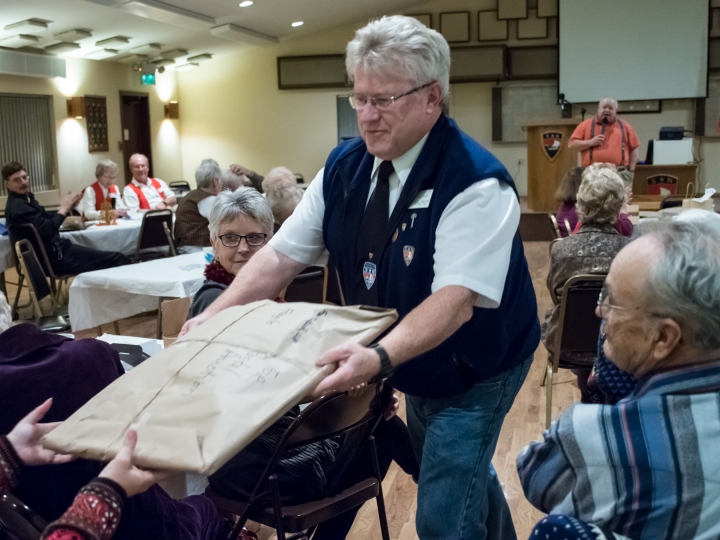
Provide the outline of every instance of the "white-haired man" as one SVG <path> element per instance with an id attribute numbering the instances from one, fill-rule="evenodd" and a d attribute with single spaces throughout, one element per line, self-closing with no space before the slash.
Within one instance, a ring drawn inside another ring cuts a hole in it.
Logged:
<path id="1" fill-rule="evenodd" d="M 174 235 L 178 251 L 182 254 L 198 251 L 210 246 L 209 217 L 217 195 L 224 189 L 221 181 L 222 171 L 216 161 L 212 159 L 204 159 L 197 168 L 195 174 L 197 188 L 186 194 L 181 200 L 177 207 L 174 228 Z"/>
<path id="2" fill-rule="evenodd" d="M 146 156 L 139 154 L 133 154 L 129 160 L 129 164 L 133 178 L 123 191 L 123 198 L 128 209 L 132 211 L 141 211 L 165 209 L 171 208 L 177 203 L 177 199 L 166 183 L 162 179 L 149 177 L 149 162 Z"/>
<path id="3" fill-rule="evenodd" d="M 600 537 L 594 527 L 615 535 L 608 538 L 631 538 L 636 540 L 707 539 L 720 537 L 720 461 L 718 451 L 720 444 L 720 223 L 707 221 L 669 224 L 632 242 L 618 253 L 612 264 L 595 313 L 605 321 L 604 353 L 617 367 L 639 379 L 633 392 L 614 405 L 574 405 L 553 424 L 541 443 L 533 443 L 518 456 L 517 467 L 526 496 L 533 505 L 552 515 L 538 525 L 532 537 L 571 540 Z"/>
<path id="4" fill-rule="evenodd" d="M 390 377 L 394 386 L 406 393 L 409 427 L 420 466 L 416 527 L 421 540 L 470 538 L 474 540 L 515 538 L 512 520 L 491 460 L 503 421 L 526 375 L 539 340 L 536 300 L 518 232 L 520 209 L 512 179 L 500 162 L 466 135 L 442 111 L 449 89 L 449 46 L 441 35 L 411 18 L 396 15 L 375 21 L 358 31 L 347 47 L 346 66 L 355 88 L 349 100 L 356 111 L 361 138 L 345 142 L 332 151 L 323 170 L 315 177 L 298 207 L 266 247 L 257 253 L 229 288 L 202 316 L 186 323 L 186 331 L 227 307 L 261 298 L 274 298 L 297 274 L 327 251 L 338 272 L 347 304 L 368 304 L 397 309 L 401 322 L 371 348 L 351 343 L 330 350 L 317 365 L 336 363 L 339 369 L 321 382 L 315 392 L 348 389 L 377 377 Z"/>
<path id="5" fill-rule="evenodd" d="M 637 136 L 629 122 L 617 118 L 617 101 L 612 98 L 604 98 L 599 102 L 596 115 L 591 118 L 580 123 L 571 136 L 568 147 L 578 149 L 582 156 L 582 164 L 585 168 L 593 163 L 611 163 L 617 166 L 618 172 L 626 187 L 632 187 L 632 182 L 637 160 L 637 151 L 640 144 Z"/>

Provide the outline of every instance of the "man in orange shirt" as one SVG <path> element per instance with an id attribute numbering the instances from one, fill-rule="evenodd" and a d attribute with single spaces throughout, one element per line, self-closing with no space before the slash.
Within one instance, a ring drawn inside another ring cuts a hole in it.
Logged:
<path id="1" fill-rule="evenodd" d="M 604 98 L 599 103 L 596 116 L 582 122 L 574 131 L 568 144 L 568 148 L 578 148 L 582 155 L 582 165 L 585 167 L 598 162 L 615 164 L 618 168 L 618 173 L 627 187 L 631 187 L 637 159 L 637 150 L 640 144 L 637 136 L 628 122 L 617 118 L 617 101 L 611 98 Z"/>

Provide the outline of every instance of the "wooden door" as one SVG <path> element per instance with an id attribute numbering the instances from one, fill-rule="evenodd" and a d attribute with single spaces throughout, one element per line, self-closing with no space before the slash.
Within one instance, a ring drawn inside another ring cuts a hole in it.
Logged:
<path id="1" fill-rule="evenodd" d="M 130 157 L 134 154 L 139 153 L 144 155 L 148 158 L 149 166 L 149 176 L 153 177 L 153 165 L 151 151 L 151 139 L 149 105 L 149 99 L 147 94 L 124 92 L 120 92 L 121 110 L 121 135 L 123 154 L 123 164 L 125 184 L 131 183 L 132 177 L 128 163 Z"/>

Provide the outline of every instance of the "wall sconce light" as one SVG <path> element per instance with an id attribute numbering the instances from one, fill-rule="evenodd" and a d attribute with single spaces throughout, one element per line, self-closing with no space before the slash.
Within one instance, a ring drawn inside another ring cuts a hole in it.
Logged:
<path id="1" fill-rule="evenodd" d="M 67 113 L 69 118 L 73 118 L 80 119 L 86 117 L 85 97 L 73 97 L 68 99 L 67 100 Z"/>
<path id="2" fill-rule="evenodd" d="M 172 101 L 164 105 L 165 119 L 179 119 L 179 105 L 177 101 Z"/>

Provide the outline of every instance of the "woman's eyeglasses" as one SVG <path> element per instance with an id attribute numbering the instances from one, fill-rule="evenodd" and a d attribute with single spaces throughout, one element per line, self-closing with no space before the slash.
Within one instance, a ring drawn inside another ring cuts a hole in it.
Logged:
<path id="1" fill-rule="evenodd" d="M 257 247 L 262 246 L 265 242 L 267 234 L 261 233 L 252 233 L 247 235 L 225 234 L 218 237 L 225 247 L 237 247 L 240 243 L 242 239 L 245 239 L 248 246 L 251 247 Z"/>

